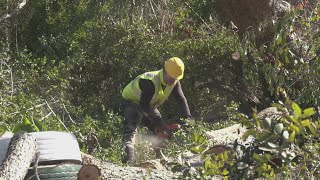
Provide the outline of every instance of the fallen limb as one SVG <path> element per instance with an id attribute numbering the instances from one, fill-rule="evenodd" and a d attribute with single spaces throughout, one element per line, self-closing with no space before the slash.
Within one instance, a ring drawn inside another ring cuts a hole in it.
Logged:
<path id="1" fill-rule="evenodd" d="M 37 179 L 35 180 L 40 180 L 38 173 L 38 166 L 39 160 L 40 152 L 37 152 L 36 154 L 36 158 L 33 169 L 34 169 L 34 175 L 33 175 L 26 180 L 30 180 L 34 177 Z"/>
<path id="2" fill-rule="evenodd" d="M 23 0 L 23 1 L 19 3 L 15 9 L 11 12 L 4 15 L 0 17 L 0 23 L 1 23 L 6 20 L 14 16 L 19 13 L 21 9 L 27 4 L 28 0 Z"/>
<path id="3" fill-rule="evenodd" d="M 6 157 L 3 163 L 0 167 L 0 179 L 13 180 L 17 180 L 24 179 L 25 176 L 36 152 L 37 148 L 36 139 L 31 134 L 25 133 L 16 133 L 11 139 L 6 156 Z"/>

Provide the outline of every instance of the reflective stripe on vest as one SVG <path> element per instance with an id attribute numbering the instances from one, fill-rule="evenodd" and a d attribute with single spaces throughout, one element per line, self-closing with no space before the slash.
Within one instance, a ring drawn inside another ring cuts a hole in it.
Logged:
<path id="1" fill-rule="evenodd" d="M 139 83 L 140 79 L 144 79 L 151 80 L 153 83 L 155 87 L 155 91 L 150 103 L 151 106 L 155 108 L 159 107 L 160 105 L 164 103 L 171 93 L 175 85 L 175 82 L 174 84 L 170 86 L 166 86 L 165 90 L 163 92 L 162 85 L 163 72 L 162 70 L 158 70 L 160 71 L 147 72 L 135 78 L 131 84 L 132 91 L 137 98 L 140 99 L 141 95 L 141 91 L 139 85 Z"/>

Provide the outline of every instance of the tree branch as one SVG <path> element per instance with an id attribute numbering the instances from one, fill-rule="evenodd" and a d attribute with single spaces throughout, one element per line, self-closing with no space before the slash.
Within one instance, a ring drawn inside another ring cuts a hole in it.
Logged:
<path id="1" fill-rule="evenodd" d="M 27 180 L 30 180 L 34 178 L 35 176 L 36 180 L 40 180 L 38 172 L 38 166 L 39 160 L 40 152 L 38 152 L 37 151 L 36 156 L 35 162 L 33 167 L 34 171 L 34 175 L 30 176 Z"/>
<path id="2" fill-rule="evenodd" d="M 46 104 L 50 110 L 57 119 L 63 126 L 66 130 L 67 131 L 69 132 L 68 128 L 66 126 L 55 113 L 47 101 L 46 102 L 45 100 Z"/>
<path id="3" fill-rule="evenodd" d="M 1 23 L 6 20 L 13 17 L 14 16 L 19 13 L 20 10 L 27 4 L 28 0 L 24 0 L 20 3 L 19 3 L 15 9 L 9 13 L 6 14 L 0 17 L 0 23 Z"/>
<path id="4" fill-rule="evenodd" d="M 70 120 L 73 124 L 77 124 L 76 123 L 72 118 L 65 105 L 66 104 L 62 104 L 69 117 Z"/>

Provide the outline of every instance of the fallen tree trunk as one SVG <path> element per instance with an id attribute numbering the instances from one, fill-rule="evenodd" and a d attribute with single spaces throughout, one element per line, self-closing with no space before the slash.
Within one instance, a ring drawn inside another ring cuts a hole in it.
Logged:
<path id="1" fill-rule="evenodd" d="M 6 157 L 3 163 L 0 167 L 0 179 L 13 180 L 20 180 L 24 179 L 25 176 L 35 154 L 37 149 L 36 139 L 30 134 L 26 133 L 18 133 L 13 136 L 10 142 L 6 156 Z"/>
<path id="2" fill-rule="evenodd" d="M 101 160 L 90 155 L 85 153 L 81 153 L 83 163 L 82 161 L 82 163 L 84 168 L 81 168 L 79 171 L 78 175 L 78 179 L 81 180 L 80 176 L 86 177 L 84 176 L 88 171 L 90 169 L 90 171 L 94 171 L 94 172 L 90 174 L 95 174 L 95 173 L 96 169 L 98 173 L 98 177 L 99 175 L 101 179 L 106 179 L 107 175 L 103 170 L 105 163 Z M 93 167 L 95 170 L 92 170 Z M 84 170 L 84 172 L 80 172 Z M 89 166 L 90 168 L 88 168 Z"/>
<path id="3" fill-rule="evenodd" d="M 114 164 L 114 163 L 102 160 L 90 155 L 83 153 L 81 153 L 83 166 L 90 165 L 92 165 L 97 166 L 101 174 L 99 175 L 101 175 L 100 179 L 102 180 L 109 179 L 128 179 L 132 180 L 151 179 L 178 179 L 180 173 L 176 173 L 169 171 L 165 169 L 161 170 L 155 169 L 147 169 L 139 167 L 125 166 Z"/>

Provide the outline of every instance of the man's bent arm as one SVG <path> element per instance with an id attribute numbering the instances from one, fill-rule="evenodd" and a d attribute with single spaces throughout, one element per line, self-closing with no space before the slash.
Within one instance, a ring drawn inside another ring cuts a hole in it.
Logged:
<path id="1" fill-rule="evenodd" d="M 142 94 L 141 92 L 140 103 L 140 107 L 143 112 L 143 113 L 148 119 L 156 121 L 159 120 L 163 119 L 162 118 L 159 114 L 156 114 L 150 105 L 150 103 L 154 94 L 155 90 L 155 87 L 152 81 L 151 80 L 141 79 L 140 80 L 139 84 Z"/>
<path id="2" fill-rule="evenodd" d="M 182 88 L 180 82 L 181 81 L 177 81 L 177 82 L 172 92 L 172 94 L 175 98 L 177 102 L 177 104 L 180 110 L 182 117 L 186 118 L 190 118 L 192 117 L 190 111 L 187 101 L 187 100 L 182 90 Z"/>

